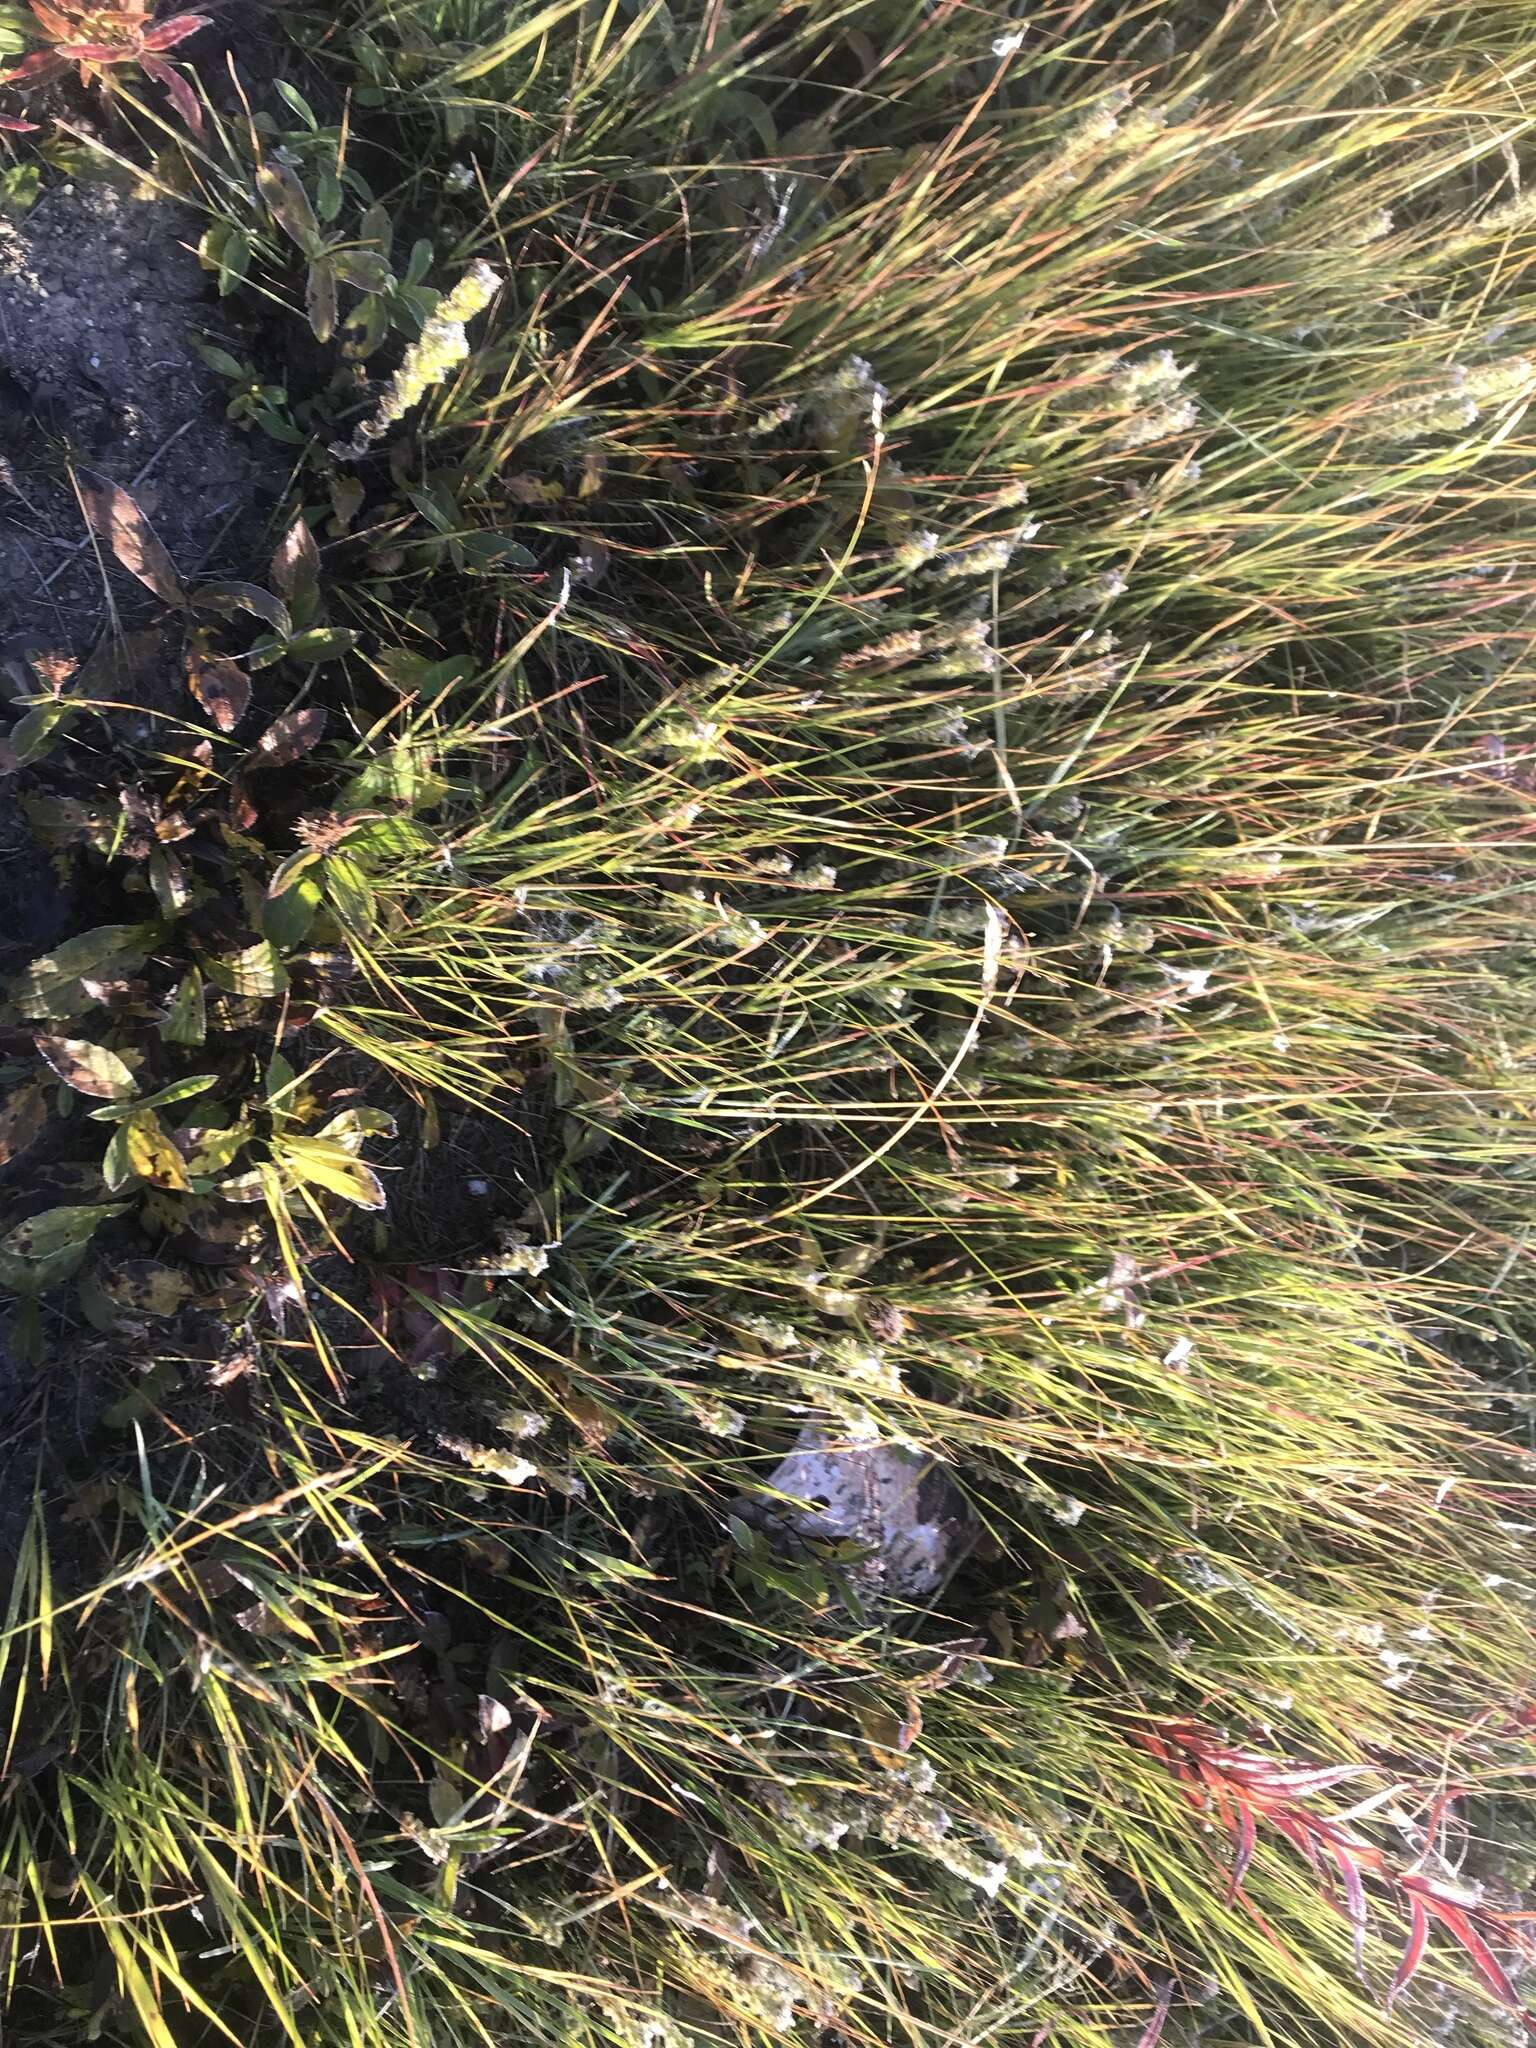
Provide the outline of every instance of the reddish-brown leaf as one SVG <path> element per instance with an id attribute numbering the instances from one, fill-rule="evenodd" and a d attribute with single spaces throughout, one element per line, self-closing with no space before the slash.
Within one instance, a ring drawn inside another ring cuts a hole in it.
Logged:
<path id="1" fill-rule="evenodd" d="M 196 699 L 222 732 L 231 733 L 249 708 L 252 684 L 245 672 L 229 657 L 189 649 L 186 658 L 188 686 Z"/>
<path id="2" fill-rule="evenodd" d="M 202 108 L 195 92 L 187 80 L 161 58 L 146 53 L 141 60 L 144 73 L 163 85 L 189 131 L 200 136 L 203 128 Z"/>
<path id="3" fill-rule="evenodd" d="M 1257 1839 L 1256 1823 L 1251 1808 L 1241 1803 L 1238 1814 L 1238 1841 L 1232 1869 L 1229 1880 L 1227 1897 L 1229 1904 L 1238 1897 L 1245 1876 L 1254 1855 Z"/>
<path id="4" fill-rule="evenodd" d="M 291 605 L 313 591 L 319 582 L 320 554 L 313 533 L 301 515 L 289 527 L 274 554 L 271 565 L 271 579 L 274 586 Z"/>
<path id="5" fill-rule="evenodd" d="M 0 76 L 0 84 L 44 82 L 63 75 L 69 68 L 67 60 L 56 51 L 38 51 L 24 58 L 22 62 Z"/>
<path id="6" fill-rule="evenodd" d="M 150 28 L 143 37 L 144 49 L 154 52 L 162 52 L 171 49 L 211 22 L 211 16 L 189 12 L 172 16 Z"/>
<path id="7" fill-rule="evenodd" d="M 1409 1939 L 1403 1956 L 1386 1995 L 1385 2004 L 1389 2014 L 1396 1999 L 1411 1981 L 1422 1963 L 1426 1951 L 1430 1928 L 1429 1918 L 1418 1897 L 1410 1899 L 1411 1923 Z"/>
<path id="8" fill-rule="evenodd" d="M 1510 1978 L 1465 1910 L 1457 1904 L 1431 1893 L 1415 1893 L 1415 1898 L 1446 1930 L 1462 1949 L 1475 1971 L 1496 1999 L 1515 2012 L 1521 2012 L 1521 2000 Z"/>
<path id="9" fill-rule="evenodd" d="M 252 767 L 278 767 L 291 765 L 313 750 L 323 736 L 326 724 L 326 712 L 318 707 L 310 707 L 301 711 L 285 714 L 276 719 L 261 737 L 248 759 Z"/>
<path id="10" fill-rule="evenodd" d="M 65 41 L 74 33 L 77 24 L 53 7 L 47 4 L 47 0 L 30 0 L 32 10 L 45 32 L 56 41 Z"/>
<path id="11" fill-rule="evenodd" d="M 170 606 L 180 609 L 186 603 L 186 590 L 170 556 L 154 532 L 140 506 L 131 494 L 113 481 L 94 472 L 79 473 L 78 488 L 85 515 L 98 540 L 110 548 L 121 565 Z"/>

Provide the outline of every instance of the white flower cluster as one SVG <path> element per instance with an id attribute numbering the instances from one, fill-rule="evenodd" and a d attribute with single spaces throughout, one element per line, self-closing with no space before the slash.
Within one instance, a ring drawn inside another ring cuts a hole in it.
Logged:
<path id="1" fill-rule="evenodd" d="M 418 341 L 411 345 L 372 417 L 358 426 L 349 441 L 333 443 L 329 452 L 338 460 L 360 459 L 435 386 L 443 381 L 455 366 L 469 355 L 466 324 L 489 304 L 503 280 L 489 264 L 478 260 L 438 306 Z"/>
<path id="2" fill-rule="evenodd" d="M 1526 401 L 1536 394 L 1536 365 L 1528 355 L 1514 355 L 1472 370 L 1455 363 L 1441 382 L 1424 391 L 1373 407 L 1368 424 L 1382 438 L 1411 440 L 1430 435 L 1456 433 L 1471 429 L 1485 412 L 1513 403 Z"/>

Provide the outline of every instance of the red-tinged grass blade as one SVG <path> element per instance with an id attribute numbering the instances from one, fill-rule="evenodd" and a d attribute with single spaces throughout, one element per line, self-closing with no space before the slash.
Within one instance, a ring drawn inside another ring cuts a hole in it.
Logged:
<path id="1" fill-rule="evenodd" d="M 143 37 L 143 46 L 146 51 L 161 52 L 171 49 L 211 22 L 211 16 L 190 12 L 173 16 L 151 28 Z"/>
<path id="2" fill-rule="evenodd" d="M 26 133 L 37 132 L 39 124 L 14 117 L 0 115 L 0 130 L 15 133 Z"/>
<path id="3" fill-rule="evenodd" d="M 201 135 L 203 127 L 202 109 L 195 92 L 189 82 L 161 58 L 147 53 L 142 60 L 142 67 L 146 75 L 163 85 L 190 132 Z"/>
<path id="4" fill-rule="evenodd" d="M 1227 1892 L 1228 1904 L 1236 1900 L 1255 1851 L 1257 1840 L 1257 1826 L 1251 1807 L 1241 1803 L 1238 1812 L 1238 1841 Z"/>
<path id="5" fill-rule="evenodd" d="M 1137 2048 L 1156 2048 L 1161 2039 L 1171 2007 L 1174 1988 L 1173 1979 L 1164 1983 L 1151 2017 L 1137 2044 Z"/>
<path id="6" fill-rule="evenodd" d="M 1413 1979 L 1423 1961 L 1428 1942 L 1430 1927 L 1429 1917 L 1418 1897 L 1410 1899 L 1411 1919 L 1409 1938 L 1404 1953 L 1388 1989 L 1385 2000 L 1386 2010 L 1390 2013 L 1397 1998 Z"/>
<path id="7" fill-rule="evenodd" d="M 1328 1837 L 1327 1845 L 1339 1870 L 1344 1890 L 1347 1915 L 1352 1926 L 1357 1970 L 1363 1974 L 1365 1940 L 1368 1917 L 1368 1903 L 1361 1874 L 1346 1845 Z"/>
<path id="8" fill-rule="evenodd" d="M 73 63 L 116 64 L 131 61 L 136 53 L 124 46 L 92 42 L 83 42 L 60 45 L 56 55 Z"/>

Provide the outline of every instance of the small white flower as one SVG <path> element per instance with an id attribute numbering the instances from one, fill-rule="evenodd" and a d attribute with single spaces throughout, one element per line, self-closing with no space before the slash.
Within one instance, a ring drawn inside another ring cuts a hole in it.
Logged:
<path id="1" fill-rule="evenodd" d="M 1015 54 L 1022 48 L 1026 35 L 1021 28 L 995 39 L 992 44 L 992 54 L 1000 60 L 1005 60 Z"/>

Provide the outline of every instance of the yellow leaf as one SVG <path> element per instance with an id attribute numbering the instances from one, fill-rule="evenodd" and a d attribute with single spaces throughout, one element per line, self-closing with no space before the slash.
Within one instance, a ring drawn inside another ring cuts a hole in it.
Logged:
<path id="1" fill-rule="evenodd" d="M 343 1144 L 317 1138 L 306 1139 L 290 1138 L 283 1142 L 279 1156 L 281 1165 L 293 1179 L 319 1187 L 364 1209 L 379 1210 L 385 1207 L 386 1199 L 382 1184 L 374 1171 L 363 1162 L 352 1157 Z"/>
<path id="2" fill-rule="evenodd" d="M 181 1192 L 189 1191 L 191 1185 L 184 1160 L 153 1111 L 141 1111 L 130 1116 L 123 1125 L 125 1154 L 134 1174 L 151 1185 Z"/>

